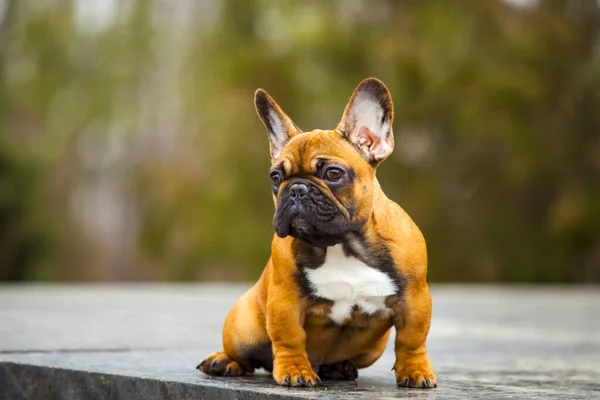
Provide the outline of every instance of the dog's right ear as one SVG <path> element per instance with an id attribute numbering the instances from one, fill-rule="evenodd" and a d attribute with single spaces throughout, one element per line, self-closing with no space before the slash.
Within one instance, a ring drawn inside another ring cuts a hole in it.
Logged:
<path id="1" fill-rule="evenodd" d="M 257 112 L 267 129 L 269 134 L 271 159 L 276 159 L 292 137 L 302 132 L 297 126 L 281 109 L 270 95 L 262 89 L 258 89 L 255 93 L 255 104 Z"/>

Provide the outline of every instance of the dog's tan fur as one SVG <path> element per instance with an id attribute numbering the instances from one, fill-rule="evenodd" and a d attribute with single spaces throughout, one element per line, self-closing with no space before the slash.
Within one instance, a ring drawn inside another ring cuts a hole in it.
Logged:
<path id="1" fill-rule="evenodd" d="M 271 147 L 274 165 L 283 165 L 286 176 L 305 175 L 344 211 L 344 202 L 352 200 L 356 206 L 356 218 L 366 221 L 363 233 L 365 240 L 375 243 L 384 243 L 405 283 L 401 294 L 387 297 L 385 304 L 390 311 L 369 316 L 356 309 L 343 324 L 333 324 L 329 318 L 330 304 L 303 295 L 296 278 L 298 269 L 293 249 L 295 239 L 290 236 L 284 238 L 274 235 L 271 250 L 271 257 L 257 283 L 237 301 L 227 316 L 223 331 L 223 350 L 210 355 L 198 366 L 201 371 L 212 375 L 240 376 L 253 371 L 255 367 L 271 368 L 275 380 L 279 385 L 312 386 L 321 382 L 313 367 L 350 361 L 357 369 L 368 367 L 380 357 L 386 346 L 392 327 L 396 329 L 394 369 L 399 386 L 424 387 L 435 387 L 437 383 L 426 350 L 426 340 L 431 320 L 431 299 L 426 281 L 427 257 L 425 241 L 418 227 L 401 207 L 386 197 L 375 176 L 376 167 L 380 160 L 371 160 L 343 135 L 347 109 L 337 130 L 317 130 L 303 134 L 265 92 L 256 92 L 272 104 L 284 123 L 289 139 L 282 149 Z M 345 166 L 352 167 L 356 176 L 352 187 L 333 196 L 323 181 L 313 177 L 318 157 L 325 157 Z M 391 98 L 382 83 L 371 78 L 370 82 L 384 88 L 384 101 L 389 102 L 391 123 Z M 261 352 L 272 358 L 272 364 L 253 361 Z M 393 147 L 393 135 L 385 139 Z M 287 183 L 283 182 L 279 194 Z M 259 108 L 259 115 L 265 119 Z"/>

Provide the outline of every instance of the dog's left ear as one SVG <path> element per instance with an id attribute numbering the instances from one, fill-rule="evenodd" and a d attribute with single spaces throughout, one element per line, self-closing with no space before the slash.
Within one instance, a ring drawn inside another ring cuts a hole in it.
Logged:
<path id="1" fill-rule="evenodd" d="M 372 164 L 377 165 L 391 154 L 394 146 L 394 141 L 392 129 L 393 115 L 393 106 L 390 93 L 384 84 L 379 79 L 369 78 L 361 82 L 352 95 L 336 130 L 343 134 L 350 142 L 354 144 L 366 160 Z"/>

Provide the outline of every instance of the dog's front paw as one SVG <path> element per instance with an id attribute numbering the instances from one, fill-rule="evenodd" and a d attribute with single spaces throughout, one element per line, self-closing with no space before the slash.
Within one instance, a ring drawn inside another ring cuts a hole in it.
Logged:
<path id="1" fill-rule="evenodd" d="M 428 358 L 426 354 L 403 359 L 403 361 L 396 361 L 394 366 L 396 377 L 397 387 L 423 388 L 437 388 L 437 380 Z"/>
<path id="2" fill-rule="evenodd" d="M 321 380 L 313 370 L 308 360 L 304 357 L 291 357 L 280 360 L 275 360 L 273 372 L 273 377 L 279 385 L 290 386 L 300 386 L 313 387 L 321 384 Z"/>
<path id="3" fill-rule="evenodd" d="M 216 376 L 244 376 L 247 372 L 251 372 L 253 371 L 248 371 L 239 363 L 231 358 L 224 352 L 215 352 L 204 359 L 196 368 L 205 374 Z"/>

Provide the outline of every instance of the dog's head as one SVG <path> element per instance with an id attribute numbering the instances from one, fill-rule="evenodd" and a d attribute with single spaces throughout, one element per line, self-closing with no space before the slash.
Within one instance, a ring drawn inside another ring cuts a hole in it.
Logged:
<path id="1" fill-rule="evenodd" d="M 276 208 L 274 225 L 277 235 L 283 238 L 289 235 L 320 246 L 330 246 L 342 242 L 347 234 L 363 230 L 372 213 L 374 190 L 377 184 L 375 176 L 376 167 L 392 152 L 394 145 L 392 129 L 393 109 L 390 93 L 382 82 L 372 77 L 361 82 L 351 97 L 340 122 L 335 130 L 315 130 L 303 133 L 264 90 L 258 89 L 255 94 L 255 106 L 269 133 L 272 166 L 270 172 Z"/>

